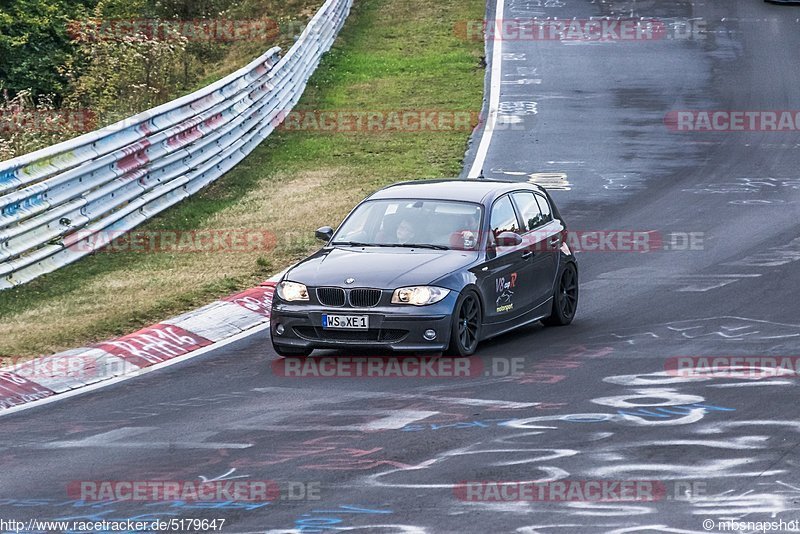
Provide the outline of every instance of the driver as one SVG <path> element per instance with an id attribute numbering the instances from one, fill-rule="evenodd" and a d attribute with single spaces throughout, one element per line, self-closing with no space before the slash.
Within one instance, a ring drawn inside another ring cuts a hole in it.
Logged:
<path id="1" fill-rule="evenodd" d="M 414 224 L 409 218 L 403 218 L 397 228 L 396 233 L 397 242 L 400 244 L 406 244 L 413 243 L 417 232 Z"/>

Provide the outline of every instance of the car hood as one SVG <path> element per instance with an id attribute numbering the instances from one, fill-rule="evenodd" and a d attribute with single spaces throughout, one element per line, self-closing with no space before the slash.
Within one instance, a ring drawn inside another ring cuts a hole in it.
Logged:
<path id="1" fill-rule="evenodd" d="M 477 252 L 463 251 L 445 251 L 421 249 L 367 247 L 363 248 L 351 247 L 324 248 L 289 270 L 285 275 L 285 279 L 305 284 L 312 287 L 329 286 L 346 287 L 345 280 L 349 278 L 355 279 L 351 287 L 367 287 L 385 289 L 394 289 L 405 286 L 429 284 L 474 262 L 478 256 Z"/>

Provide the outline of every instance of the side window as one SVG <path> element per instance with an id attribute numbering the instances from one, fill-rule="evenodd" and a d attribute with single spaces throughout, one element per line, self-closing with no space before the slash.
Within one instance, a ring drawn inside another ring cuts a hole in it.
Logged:
<path id="1" fill-rule="evenodd" d="M 543 215 L 543 221 L 546 222 L 553 220 L 552 211 L 549 204 L 547 200 L 544 196 L 537 194 L 536 198 L 539 204 L 540 209 Z"/>
<path id="2" fill-rule="evenodd" d="M 537 203 L 535 196 L 532 192 L 515 192 L 513 196 L 522 216 L 524 226 L 523 230 L 528 231 L 532 230 L 539 226 L 544 222 L 544 218 Z"/>
<path id="3" fill-rule="evenodd" d="M 509 197 L 507 195 L 502 197 L 493 204 L 490 223 L 494 238 L 503 232 L 510 232 L 519 233 L 518 222 L 513 206 Z"/>

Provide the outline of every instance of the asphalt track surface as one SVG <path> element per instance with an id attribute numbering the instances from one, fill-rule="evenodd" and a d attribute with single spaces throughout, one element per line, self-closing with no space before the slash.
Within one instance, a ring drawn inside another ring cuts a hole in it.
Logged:
<path id="1" fill-rule="evenodd" d="M 265 532 L 620 532 L 722 532 L 716 525 L 704 530 L 702 520 L 788 521 L 800 519 L 800 423 L 796 378 L 736 376 L 688 379 L 664 372 L 672 356 L 800 356 L 800 217 L 800 139 L 797 132 L 670 132 L 663 117 L 673 110 L 797 110 L 800 85 L 800 10 L 753 0 L 671 1 L 506 0 L 506 18 L 611 16 L 704 21 L 709 32 L 686 39 L 610 43 L 511 41 L 503 43 L 501 94 L 504 118 L 516 127 L 495 131 L 484 167 L 484 176 L 547 179 L 571 230 L 651 230 L 669 246 L 685 233 L 702 232 L 701 249 L 637 252 L 580 252 L 581 298 L 577 320 L 568 328 L 532 327 L 481 345 L 477 358 L 489 372 L 470 378 L 287 378 L 278 375 L 266 332 L 146 376 L 0 419 L 0 519 L 227 519 L 222 533 Z M 319 492 L 319 500 L 281 498 L 271 503 L 113 502 L 77 502 L 67 488 L 71 481 L 207 480 L 275 480 L 284 491 L 292 481 Z M 624 502 L 463 500 L 453 486 L 462 481 L 533 481 L 656 481 L 663 490 L 657 499 Z M 502 377 L 504 364 L 523 361 L 523 371 Z"/>

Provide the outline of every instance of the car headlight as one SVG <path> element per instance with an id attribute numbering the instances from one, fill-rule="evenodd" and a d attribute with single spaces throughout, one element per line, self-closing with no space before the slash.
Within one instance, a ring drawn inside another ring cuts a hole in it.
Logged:
<path id="1" fill-rule="evenodd" d="M 391 302 L 394 304 L 406 304 L 418 306 L 433 304 L 442 300 L 449 294 L 450 290 L 442 288 L 430 286 L 415 286 L 411 287 L 400 288 L 394 291 Z"/>
<path id="2" fill-rule="evenodd" d="M 304 284 L 287 281 L 283 281 L 278 284 L 276 288 L 276 292 L 281 299 L 288 302 L 299 301 L 308 301 L 309 299 L 307 288 Z"/>

